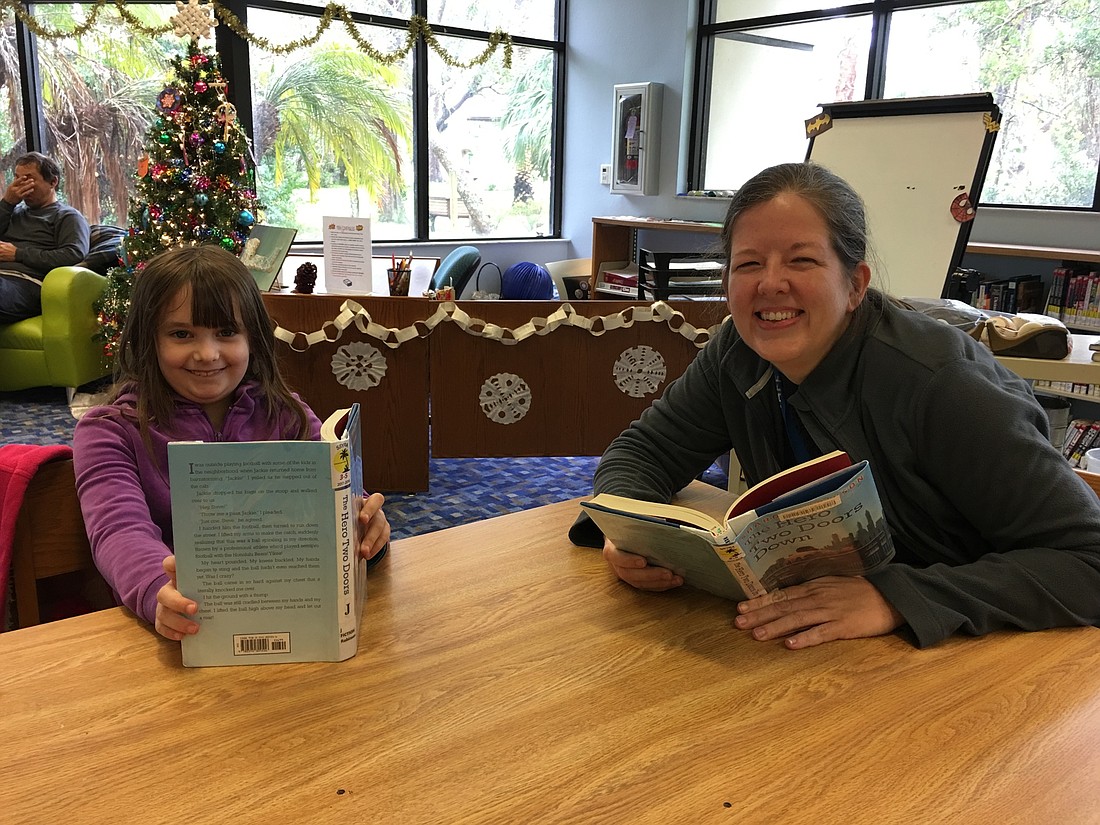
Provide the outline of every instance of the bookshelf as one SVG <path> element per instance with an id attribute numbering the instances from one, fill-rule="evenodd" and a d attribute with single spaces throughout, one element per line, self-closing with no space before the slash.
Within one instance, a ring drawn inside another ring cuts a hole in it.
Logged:
<path id="1" fill-rule="evenodd" d="M 624 216 L 620 217 L 593 217 L 591 287 L 594 295 L 601 264 L 609 262 L 620 262 L 637 263 L 637 231 L 650 230 L 717 235 L 721 233 L 722 226 L 721 222 L 694 221 Z"/>
<path id="2" fill-rule="evenodd" d="M 1030 380 L 1041 380 L 1095 384 L 1100 384 L 1100 362 L 1093 361 L 1089 345 L 1100 340 L 1100 336 L 1072 333 L 1073 342 L 1071 351 L 1065 359 L 1056 360 L 997 356 L 997 360 L 1021 377 Z M 1090 400 L 1087 396 L 1073 395 L 1072 397 Z"/>
<path id="3" fill-rule="evenodd" d="M 969 242 L 966 248 L 967 253 L 999 256 L 1088 263 L 1100 263 L 1100 250 L 1090 250 L 1078 248 L 1034 246 L 997 243 L 981 243 Z"/>

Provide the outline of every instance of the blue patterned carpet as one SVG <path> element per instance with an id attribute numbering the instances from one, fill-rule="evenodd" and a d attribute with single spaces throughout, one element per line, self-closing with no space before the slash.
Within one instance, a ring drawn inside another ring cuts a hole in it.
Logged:
<path id="1" fill-rule="evenodd" d="M 590 494 L 592 475 L 599 457 L 540 457 L 536 458 L 513 458 L 431 459 L 430 464 L 430 492 L 414 494 L 394 494 L 387 497 L 386 511 L 391 524 L 394 538 L 406 537 Z M 0 394 L 0 443 L 70 444 L 75 421 L 67 405 L 64 390 L 42 388 L 33 390 Z M 725 474 L 715 465 L 704 475 L 703 480 L 724 488 L 726 484 Z"/>

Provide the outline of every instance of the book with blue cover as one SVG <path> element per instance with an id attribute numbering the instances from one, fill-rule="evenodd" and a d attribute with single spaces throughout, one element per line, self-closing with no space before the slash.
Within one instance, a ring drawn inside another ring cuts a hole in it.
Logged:
<path id="1" fill-rule="evenodd" d="M 356 653 L 366 585 L 366 562 L 359 555 L 358 515 L 363 497 L 359 404 L 336 412 L 323 423 L 320 441 L 174 442 L 168 446 L 177 587 L 182 594 L 197 601 L 200 631 L 181 640 L 185 666 L 232 665 L 346 660 Z"/>
<path id="2" fill-rule="evenodd" d="M 580 505 L 618 549 L 644 556 L 650 563 L 673 570 L 690 585 L 738 602 L 825 575 L 863 575 L 882 568 L 893 557 L 894 547 L 869 464 L 865 460 L 852 464 L 847 454 L 837 451 L 793 467 L 756 485 L 737 498 L 720 519 L 687 507 L 649 502 L 603 493 Z"/>

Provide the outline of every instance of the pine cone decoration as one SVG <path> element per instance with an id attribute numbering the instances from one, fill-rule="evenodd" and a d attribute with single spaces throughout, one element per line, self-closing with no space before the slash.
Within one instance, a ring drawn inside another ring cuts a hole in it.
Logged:
<path id="1" fill-rule="evenodd" d="M 318 270 L 316 264 L 309 262 L 305 262 L 298 267 L 296 271 L 295 282 L 295 292 L 302 294 L 312 294 L 316 283 Z"/>

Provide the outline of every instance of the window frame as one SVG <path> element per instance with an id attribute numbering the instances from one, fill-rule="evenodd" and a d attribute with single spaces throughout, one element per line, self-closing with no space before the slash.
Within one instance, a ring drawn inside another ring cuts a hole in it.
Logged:
<path id="1" fill-rule="evenodd" d="M 951 6 L 985 2 L 989 0 L 874 0 L 828 8 L 733 20 L 718 23 L 714 22 L 717 0 L 699 0 L 698 11 L 689 134 L 689 149 L 687 190 L 705 189 L 704 175 L 707 147 L 707 125 L 709 121 L 709 91 L 711 87 L 714 41 L 721 34 L 798 23 L 859 16 L 871 16 L 871 44 L 868 56 L 864 100 L 883 99 L 891 20 L 895 12 L 942 6 Z M 1088 213 L 1100 212 L 1100 158 L 1098 158 L 1092 206 L 987 203 L 984 205 L 999 208 Z"/>
<path id="2" fill-rule="evenodd" d="M 553 54 L 553 93 L 549 233 L 539 236 L 477 236 L 433 238 L 430 232 L 429 206 L 428 91 L 428 46 L 421 37 L 413 47 L 413 145 L 415 201 L 414 236 L 406 239 L 388 239 L 384 243 L 460 243 L 464 241 L 520 241 L 561 238 L 564 136 L 566 28 L 568 0 L 554 0 L 556 21 L 554 40 L 512 35 L 513 45 L 545 49 Z M 219 21 L 214 31 L 214 45 L 219 55 L 239 122 L 251 141 L 253 134 L 252 95 L 248 43 Z M 24 125 L 27 151 L 43 151 L 46 135 L 36 37 L 17 16 L 15 20 L 21 69 L 20 78 L 24 103 Z M 248 10 L 252 8 L 318 18 L 322 16 L 325 6 L 277 0 L 219 0 L 247 26 Z M 432 30 L 435 34 L 487 43 L 492 32 L 433 23 Z M 406 30 L 410 19 L 355 12 L 348 12 L 357 23 Z M 426 17 L 428 0 L 412 0 L 412 14 Z M 175 5 L 169 0 L 145 0 L 151 5 Z M 55 0 L 59 2 L 92 5 L 86 0 Z M 35 6 L 54 5 L 51 0 L 31 4 L 32 13 Z"/>

